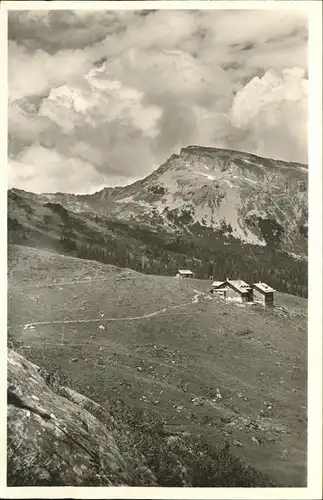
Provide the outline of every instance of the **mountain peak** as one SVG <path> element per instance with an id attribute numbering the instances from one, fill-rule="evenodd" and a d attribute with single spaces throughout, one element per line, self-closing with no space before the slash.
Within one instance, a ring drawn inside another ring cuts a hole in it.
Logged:
<path id="1" fill-rule="evenodd" d="M 307 169 L 307 165 L 299 162 L 290 161 L 266 157 L 259 156 L 253 153 L 237 150 L 233 150 L 225 148 L 219 148 L 211 146 L 189 145 L 181 149 L 180 154 L 183 155 L 191 154 L 206 155 L 211 155 L 215 157 L 221 158 L 240 158 L 245 160 L 245 161 L 249 160 L 257 161 L 260 163 L 266 162 L 268 165 L 268 162 L 274 162 L 278 165 L 283 166 L 300 166 Z"/>
<path id="2" fill-rule="evenodd" d="M 155 231 L 165 231 L 172 234 L 176 233 L 191 234 L 205 230 L 224 233 L 229 237 L 247 243 L 264 246 L 268 243 L 269 234 L 275 233 L 278 247 L 294 254 L 303 254 L 307 246 L 306 234 L 307 212 L 307 166 L 300 164 L 259 157 L 253 154 L 206 146 L 190 145 L 181 149 L 179 154 L 172 154 L 163 165 L 146 177 L 126 186 L 103 189 L 91 195 L 65 195 L 60 193 L 39 196 L 43 203 L 47 201 L 59 203 L 67 209 L 77 213 L 84 212 L 92 212 L 111 217 L 118 220 L 136 222 Z"/>

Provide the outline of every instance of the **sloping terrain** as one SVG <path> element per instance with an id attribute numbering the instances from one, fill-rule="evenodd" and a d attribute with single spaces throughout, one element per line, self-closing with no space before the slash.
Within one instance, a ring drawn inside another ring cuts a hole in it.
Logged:
<path id="1" fill-rule="evenodd" d="M 131 448 L 131 443 L 124 440 L 121 451 L 116 442 L 122 441 L 120 434 L 125 431 L 109 414 L 109 410 L 98 405 L 91 400 L 65 387 L 56 385 L 56 393 L 45 380 L 49 376 L 44 370 L 28 361 L 14 350 L 8 351 L 8 444 L 7 465 L 9 486 L 80 486 L 84 485 L 99 486 L 131 484 L 136 480 L 136 485 L 157 485 L 154 476 L 144 464 L 144 459 Z"/>
<path id="2" fill-rule="evenodd" d="M 190 146 L 182 149 L 179 155 L 173 155 L 160 167 L 148 177 L 124 188 L 106 189 L 93 195 L 78 197 L 82 201 L 102 214 L 110 213 L 122 219 L 134 218 L 144 223 L 174 229 L 183 222 L 192 231 L 198 226 L 220 229 L 225 226 L 228 234 L 245 242 L 265 246 L 273 237 L 282 249 L 306 255 L 306 243 L 302 233 L 307 225 L 307 169 L 305 165 L 258 157 L 252 154 L 201 146 Z"/>
<path id="3" fill-rule="evenodd" d="M 165 434 L 202 437 L 219 450 L 227 443 L 231 454 L 264 474 L 278 485 L 301 486 L 306 485 L 306 404 L 307 300 L 277 292 L 275 308 L 269 310 L 257 305 L 230 304 L 208 294 L 210 282 L 205 280 L 178 280 L 174 278 L 146 275 L 130 270 L 50 253 L 27 247 L 9 246 L 9 337 L 30 360 L 52 373 L 61 372 L 65 385 L 102 405 L 107 401 L 122 419 L 138 411 L 141 417 L 133 421 L 131 416 L 126 424 L 138 431 L 140 420 L 150 422 L 143 434 L 148 436 L 157 419 Z M 156 451 L 143 453 L 150 456 L 153 472 L 160 471 L 161 465 L 154 462 Z M 231 473 L 216 484 L 233 484 Z M 151 441 L 163 447 L 156 435 Z M 189 456 L 183 447 L 182 456 Z"/>
<path id="4" fill-rule="evenodd" d="M 305 165 L 258 157 L 252 154 L 201 146 L 190 146 L 182 149 L 179 155 L 172 155 L 161 167 L 145 178 L 125 187 L 107 188 L 92 195 L 75 195 L 62 193 L 35 195 L 29 195 L 29 199 L 37 200 L 43 203 L 59 203 L 67 209 L 76 213 L 93 212 L 101 216 L 108 216 L 124 221 L 136 221 L 150 229 L 173 233 L 198 234 L 206 228 L 221 232 L 243 242 L 258 245 L 274 244 L 283 250 L 305 256 L 307 252 L 306 232 L 307 228 L 307 169 Z"/>
<path id="5" fill-rule="evenodd" d="M 178 268 L 190 268 L 198 279 L 214 275 L 220 280 L 233 275 L 247 281 L 264 280 L 277 290 L 307 297 L 307 170 L 304 166 L 260 158 L 248 154 L 210 148 L 190 147 L 183 150 L 180 155 L 174 155 L 150 176 L 134 184 L 121 188 L 108 188 L 92 195 L 84 196 L 61 194 L 38 195 L 13 189 L 8 191 L 8 237 L 10 243 L 46 249 L 82 258 L 92 259 L 149 274 L 174 275 Z"/>

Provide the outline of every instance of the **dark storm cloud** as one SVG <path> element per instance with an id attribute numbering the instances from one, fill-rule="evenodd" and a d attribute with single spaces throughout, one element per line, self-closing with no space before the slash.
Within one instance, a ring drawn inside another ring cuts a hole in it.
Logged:
<path id="1" fill-rule="evenodd" d="M 76 12 L 64 10 L 60 11 L 13 11 L 8 13 L 8 38 L 24 46 L 31 51 L 41 49 L 50 54 L 55 54 L 58 50 L 80 49 L 104 40 L 109 34 L 123 32 L 127 28 L 121 18 L 113 11 L 93 12 L 89 11 L 81 12 Z"/>

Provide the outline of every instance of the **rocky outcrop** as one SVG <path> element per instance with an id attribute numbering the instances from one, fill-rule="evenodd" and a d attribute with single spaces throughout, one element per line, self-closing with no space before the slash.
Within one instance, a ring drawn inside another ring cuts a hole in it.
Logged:
<path id="1" fill-rule="evenodd" d="M 13 350 L 8 350 L 8 367 L 7 454 L 8 486 L 107 486 L 130 485 L 155 485 L 155 480 L 150 470 L 145 466 L 143 457 L 138 456 L 130 449 L 125 455 L 122 450 L 128 447 L 123 431 L 103 407 L 72 390 L 64 387 L 58 387 L 55 391 L 44 379 L 39 368 Z M 118 446 L 118 434 L 122 435 L 123 449 Z"/>

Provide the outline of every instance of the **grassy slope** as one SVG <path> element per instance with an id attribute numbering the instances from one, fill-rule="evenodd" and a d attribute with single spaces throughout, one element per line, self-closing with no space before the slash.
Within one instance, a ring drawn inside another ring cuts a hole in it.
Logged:
<path id="1" fill-rule="evenodd" d="M 306 478 L 306 299 L 278 293 L 274 311 L 255 306 L 243 307 L 207 297 L 210 282 L 195 280 L 185 282 L 167 277 L 142 275 L 131 270 L 121 269 L 91 261 L 84 261 L 25 247 L 11 246 L 9 252 L 9 325 L 12 336 L 24 342 L 23 354 L 52 371 L 58 369 L 66 376 L 71 387 L 93 398 L 100 403 L 118 398 L 137 408 L 156 408 L 164 418 L 166 425 L 208 435 L 211 442 L 222 444 L 227 438 L 231 443 L 238 441 L 242 444 L 233 448 L 235 454 L 279 483 L 292 486 L 304 485 Z M 34 330 L 26 329 L 20 324 L 70 319 L 94 319 L 98 322 L 36 325 Z M 119 318 L 148 314 L 164 308 L 168 310 L 149 318 L 115 320 Z M 189 304 L 198 291 L 205 292 L 197 302 Z M 216 398 L 217 388 L 223 398 Z M 102 324 L 106 329 L 102 331 L 97 328 Z"/>
<path id="2" fill-rule="evenodd" d="M 38 198 L 30 193 L 19 194 L 9 190 L 9 226 L 8 239 L 10 243 L 49 250 L 62 254 L 97 260 L 106 263 L 112 263 L 122 267 L 128 267 L 147 274 L 172 275 L 178 267 L 191 268 L 197 277 L 204 278 L 211 274 L 224 277 L 232 273 L 247 281 L 262 279 L 278 290 L 307 297 L 307 264 L 305 260 L 296 260 L 284 253 L 275 251 L 268 247 L 258 247 L 251 245 L 244 245 L 236 239 L 223 236 L 220 232 L 211 231 L 198 225 L 194 226 L 194 235 L 186 234 L 186 224 L 179 223 L 181 238 L 162 231 L 155 232 L 146 227 L 134 222 L 129 223 L 98 217 L 93 214 L 76 214 L 67 211 L 64 217 L 40 203 Z M 68 236 L 69 244 L 65 246 L 60 243 L 61 236 Z M 158 218 L 152 221 L 155 230 L 159 224 Z"/>

